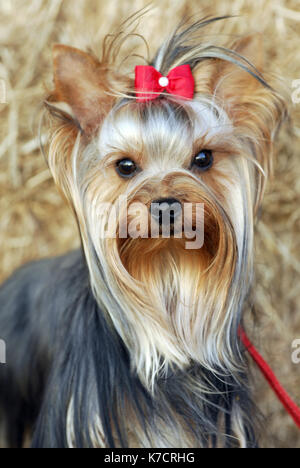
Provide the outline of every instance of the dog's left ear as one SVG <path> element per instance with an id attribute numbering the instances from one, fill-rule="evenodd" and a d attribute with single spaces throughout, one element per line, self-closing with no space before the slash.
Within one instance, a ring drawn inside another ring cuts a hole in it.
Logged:
<path id="1" fill-rule="evenodd" d="M 222 58 L 222 50 L 220 50 L 220 57 L 200 64 L 194 71 L 196 86 L 196 92 L 200 94 L 208 94 L 216 96 L 235 126 L 246 125 L 244 127 L 259 128 L 266 133 L 260 138 L 266 138 L 274 135 L 286 111 L 286 97 L 282 98 L 279 92 L 273 90 L 278 87 L 265 71 L 263 39 L 262 34 L 256 33 L 235 41 L 227 51 L 224 50 L 224 58 Z"/>
<path id="2" fill-rule="evenodd" d="M 59 114 L 63 117 L 70 119 L 88 136 L 92 134 L 99 126 L 106 112 L 111 106 L 113 101 L 112 97 L 107 94 L 109 87 L 110 72 L 107 66 L 97 60 L 94 56 L 74 48 L 63 45 L 54 45 L 53 50 L 54 74 L 54 81 L 55 89 L 46 102 L 46 105 L 52 114 Z"/>
<path id="3" fill-rule="evenodd" d="M 264 133 L 263 138 L 268 138 L 272 140 L 287 112 L 287 98 L 286 93 L 282 88 L 282 84 L 277 81 L 272 74 L 268 73 L 272 70 L 265 70 L 263 34 L 257 33 L 245 37 L 236 41 L 230 49 L 241 57 L 236 57 L 232 56 L 233 60 L 239 61 L 240 65 L 222 60 L 217 61 L 213 86 L 213 92 L 220 98 L 233 122 L 238 126 L 242 125 L 260 128 Z"/>
<path id="4" fill-rule="evenodd" d="M 254 33 L 256 34 L 251 34 L 240 39 L 236 40 L 232 46 L 232 50 L 234 51 L 246 59 L 261 73 L 263 72 L 264 64 L 264 46 L 263 35 L 260 33 Z"/>
<path id="5" fill-rule="evenodd" d="M 218 61 L 214 84 L 214 91 L 224 104 L 229 115 L 238 125 L 243 120 L 246 107 L 255 103 L 255 99 L 261 97 L 266 92 L 263 75 L 264 56 L 263 39 L 261 34 L 254 34 L 241 39 L 235 42 L 231 48 L 236 54 L 242 57 L 234 56 L 231 57 L 249 70 L 245 70 L 237 64 L 225 61 Z M 251 75 L 250 71 L 257 76 Z"/>
<path id="6" fill-rule="evenodd" d="M 280 84 L 264 68 L 264 52 L 262 35 L 256 34 L 236 41 L 230 49 L 235 52 L 231 56 L 232 62 L 221 58 L 211 62 L 209 75 L 206 71 L 206 77 L 210 77 L 209 86 L 211 94 L 215 95 L 242 139 L 242 144 L 248 147 L 262 169 L 258 178 L 264 173 L 264 182 L 272 172 L 272 148 L 274 139 L 282 122 L 287 115 L 288 99 Z M 259 184 L 257 200 L 261 199 L 264 189 L 264 183 Z M 198 82 L 201 87 L 201 79 Z"/>

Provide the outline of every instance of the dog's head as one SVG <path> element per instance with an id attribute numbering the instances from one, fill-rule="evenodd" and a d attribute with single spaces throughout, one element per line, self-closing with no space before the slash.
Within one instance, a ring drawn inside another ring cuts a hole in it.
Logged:
<path id="1" fill-rule="evenodd" d="M 254 220 L 272 164 L 272 142 L 284 114 L 284 101 L 266 82 L 262 74 L 260 37 L 255 36 L 237 41 L 227 48 L 196 41 L 194 34 L 203 28 L 203 22 L 198 22 L 176 34 L 161 47 L 151 64 L 164 75 L 177 66 L 189 63 L 195 80 L 195 96 L 190 101 L 165 93 L 151 101 L 139 102 L 136 98 L 133 76 L 119 75 L 109 53 L 99 61 L 94 56 L 66 46 L 54 46 L 54 89 L 45 103 L 51 115 L 50 127 L 51 131 L 48 161 L 55 180 L 72 204 L 77 217 L 95 296 L 132 354 L 133 362 L 146 383 L 152 382 L 164 363 L 184 367 L 194 360 L 208 367 L 234 368 L 236 351 L 234 339 L 241 319 L 241 308 L 251 280 L 253 231 Z"/>

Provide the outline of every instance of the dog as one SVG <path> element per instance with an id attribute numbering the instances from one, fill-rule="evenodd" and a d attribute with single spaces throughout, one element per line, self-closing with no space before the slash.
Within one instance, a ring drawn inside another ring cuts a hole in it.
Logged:
<path id="1" fill-rule="evenodd" d="M 55 182 L 73 209 L 81 237 L 81 249 L 60 257 L 41 260 L 21 267 L 0 289 L 0 337 L 6 342 L 7 364 L 0 366 L 0 413 L 8 447 L 22 447 L 28 437 L 33 448 L 138 447 L 173 448 L 258 447 L 256 410 L 250 390 L 247 360 L 238 334 L 243 322 L 243 312 L 253 279 L 253 234 L 258 211 L 272 167 L 274 141 L 286 114 L 286 99 L 263 72 L 261 36 L 253 35 L 233 40 L 225 47 L 200 39 L 207 27 L 228 17 L 209 17 L 193 22 L 183 21 L 160 48 L 151 63 L 139 65 L 129 74 L 122 74 L 117 65 L 120 46 L 125 37 L 120 34 L 106 36 L 101 57 L 64 45 L 55 45 L 53 49 L 54 86 L 45 100 L 44 124 L 50 135 L 44 151 Z"/>

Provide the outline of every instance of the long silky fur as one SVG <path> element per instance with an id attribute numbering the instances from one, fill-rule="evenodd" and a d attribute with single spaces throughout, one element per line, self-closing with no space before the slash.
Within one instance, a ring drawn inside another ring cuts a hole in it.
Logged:
<path id="1" fill-rule="evenodd" d="M 256 447 L 254 406 L 250 396 L 246 362 L 238 336 L 244 304 L 252 279 L 252 266 L 254 213 L 261 199 L 269 170 L 273 136 L 284 115 L 283 101 L 250 62 L 233 50 L 199 42 L 199 35 L 204 27 L 226 17 L 205 19 L 185 28 L 181 25 L 159 51 L 152 63 L 163 73 L 186 62 L 194 69 L 216 59 L 234 64 L 256 79 L 263 90 L 250 111 L 258 113 L 255 124 L 249 124 L 236 112 L 233 125 L 226 112 L 226 105 L 215 96 L 195 95 L 196 106 L 165 95 L 146 108 L 135 103 L 130 87 L 120 92 L 112 86 L 110 96 L 115 95 L 117 102 L 107 115 L 102 130 L 88 139 L 78 124 L 55 107 L 55 95 L 47 99 L 50 137 L 48 152 L 48 163 L 56 183 L 69 201 L 76 216 L 82 241 L 82 251 L 60 258 L 34 264 L 20 271 L 0 289 L 1 332 L 8 345 L 7 355 L 15 355 L 15 367 L 0 369 L 0 402 L 9 428 L 12 421 L 9 411 L 16 401 L 22 402 L 15 410 L 29 406 L 31 417 L 21 421 L 8 437 L 11 445 L 20 445 L 27 425 L 33 433 L 33 447 Z M 187 201 L 206 201 L 211 217 L 207 229 L 219 231 L 218 248 L 213 253 L 208 245 L 191 260 L 179 247 L 175 254 L 159 240 L 146 243 L 131 239 L 121 245 L 118 239 L 101 239 L 105 222 L 99 222 L 99 202 L 116 202 L 117 196 L 125 192 L 110 176 L 112 155 L 100 156 L 106 129 L 118 119 L 125 121 L 130 117 L 144 137 L 145 147 L 161 148 L 155 138 L 158 128 L 164 127 L 178 161 L 178 169 L 167 167 L 158 176 L 158 169 L 142 174 L 125 190 L 130 200 L 149 200 L 152 183 L 161 184 L 175 175 L 174 192 L 182 195 L 187 188 Z M 219 163 L 226 178 L 217 177 L 213 188 L 179 165 L 190 158 L 184 147 L 203 112 L 217 126 L 207 130 L 206 138 L 223 142 L 236 157 L 231 163 Z M 180 282 L 190 277 L 184 267 L 184 260 L 199 282 L 199 305 L 188 298 Z M 113 66 L 122 33 L 106 40 L 103 57 L 108 67 Z M 145 259 L 153 262 L 148 284 L 142 281 L 148 264 Z M 9 381 L 16 390 L 12 397 L 4 389 Z M 173 294 L 178 303 L 166 300 L 157 301 L 157 297 L 169 297 Z M 187 301 L 190 316 L 183 313 L 182 298 Z M 17 339 L 19 351 L 8 349 Z M 23 329 L 17 327 L 24 310 Z M 25 347 L 33 335 L 34 340 L 29 349 Z M 31 368 L 36 361 L 41 373 Z M 154 253 L 160 251 L 165 264 Z M 31 292 L 20 299 L 27 287 Z M 32 392 L 32 371 L 35 385 Z M 17 366 L 22 361 L 22 373 Z"/>
<path id="2" fill-rule="evenodd" d="M 234 405 L 238 401 L 245 415 L 252 413 L 252 406 L 248 398 L 247 381 L 246 376 L 239 376 L 243 384 L 237 383 L 230 374 L 221 378 L 213 375 L 195 364 L 186 372 L 170 373 L 158 381 L 155 396 L 151 395 L 131 371 L 128 351 L 115 331 L 108 325 L 104 315 L 97 305 L 90 288 L 87 269 L 83 254 L 79 251 L 58 258 L 34 263 L 21 268 L 1 289 L 0 296 L 1 305 L 5 305 L 6 317 L 1 313 L 1 323 L 10 323 L 9 327 L 2 326 L 1 331 L 8 345 L 9 367 L 1 367 L 0 382 L 1 409 L 9 427 L 14 424 L 7 435 L 11 446 L 21 446 L 24 431 L 34 428 L 32 447 L 122 447 L 129 446 L 128 434 L 132 435 L 137 425 L 139 441 L 150 448 L 160 438 L 161 446 L 170 445 L 173 428 L 172 413 L 177 413 L 189 429 L 191 440 L 198 440 L 199 446 L 210 447 L 217 445 L 237 446 L 238 442 L 234 434 L 234 423 L 231 417 Z M 202 401 L 191 393 L 190 383 L 204 380 L 208 381 L 212 392 Z M 247 445 L 251 446 L 255 444 L 251 420 L 247 424 Z M 73 405 L 72 427 L 68 426 L 68 412 Z M 224 432 L 220 434 L 220 418 L 225 417 L 223 425 Z M 32 333 L 33 326 L 39 343 L 33 342 Z M 128 421 L 128 406 L 135 416 Z M 24 296 L 24 291 L 28 292 L 21 303 L 16 300 L 18 296 Z M 101 435 L 97 432 L 99 428 L 97 418 L 101 421 Z M 162 426 L 169 429 L 165 433 L 161 433 Z M 46 280 L 48 288 L 43 288 Z M 18 366 L 22 358 L 22 368 Z M 28 416 L 32 410 L 32 420 Z"/>

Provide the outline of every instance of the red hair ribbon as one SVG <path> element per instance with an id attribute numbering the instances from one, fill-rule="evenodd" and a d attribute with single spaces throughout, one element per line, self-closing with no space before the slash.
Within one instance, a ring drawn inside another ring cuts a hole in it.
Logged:
<path id="1" fill-rule="evenodd" d="M 192 99 L 194 95 L 195 84 L 190 65 L 186 64 L 177 67 L 171 70 L 167 76 L 164 76 L 152 66 L 136 66 L 135 71 L 135 83 L 136 97 L 138 102 L 146 102 L 158 98 L 161 93 L 165 92 L 186 99 Z"/>
<path id="2" fill-rule="evenodd" d="M 300 409 L 287 393 L 278 380 L 272 370 L 253 345 L 246 334 L 241 327 L 239 330 L 239 335 L 245 347 L 271 387 L 274 391 L 278 398 L 292 418 L 298 427 L 300 429 Z"/>

